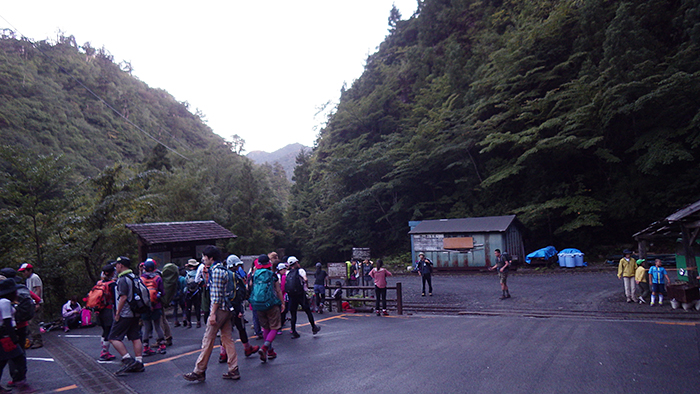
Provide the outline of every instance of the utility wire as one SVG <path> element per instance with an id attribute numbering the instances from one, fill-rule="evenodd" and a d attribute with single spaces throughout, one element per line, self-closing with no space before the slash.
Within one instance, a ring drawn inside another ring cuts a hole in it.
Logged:
<path id="1" fill-rule="evenodd" d="M 170 151 L 186 160 L 190 160 L 189 158 L 179 153 L 175 149 L 171 148 L 131 121 L 124 115 L 103 99 L 96 93 L 71 74 L 40 48 L 32 40 L 25 36 L 0 14 L 0 18 L 4 20 L 16 33 L 19 33 L 22 39 L 28 42 L 37 50 L 49 60 L 52 64 L 56 66 L 70 78 L 81 86 L 125 121 L 132 126 L 157 143 L 161 145 Z"/>

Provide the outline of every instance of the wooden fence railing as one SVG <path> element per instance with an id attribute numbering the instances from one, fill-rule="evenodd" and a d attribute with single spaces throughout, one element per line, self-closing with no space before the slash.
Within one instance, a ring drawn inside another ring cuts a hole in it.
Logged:
<path id="1" fill-rule="evenodd" d="M 339 287 L 335 285 L 326 286 L 326 302 L 328 305 L 328 310 L 332 312 L 334 305 L 338 313 L 342 311 L 342 301 L 355 302 L 360 302 L 364 304 L 372 302 L 371 308 L 374 308 L 375 298 L 374 286 L 341 286 L 342 290 L 343 290 L 342 297 L 337 298 L 333 298 L 332 295 Z M 398 314 L 403 315 L 402 289 L 402 285 L 399 281 L 395 286 L 387 286 L 387 305 L 391 304 L 395 305 Z M 389 297 L 391 289 L 394 291 L 395 297 L 393 298 Z M 350 294 L 360 294 L 360 297 L 354 296 L 347 296 Z"/>

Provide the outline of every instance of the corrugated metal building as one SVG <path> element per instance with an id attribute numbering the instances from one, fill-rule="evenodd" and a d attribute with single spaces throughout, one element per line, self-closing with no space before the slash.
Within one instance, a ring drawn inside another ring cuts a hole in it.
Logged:
<path id="1" fill-rule="evenodd" d="M 409 222 L 413 261 L 418 260 L 418 253 L 423 252 L 433 262 L 436 269 L 443 270 L 481 269 L 493 264 L 495 248 L 510 254 L 514 260 L 523 260 L 525 250 L 522 233 L 524 228 L 515 215 L 501 216 L 452 219 L 428 220 L 417 222 Z"/>

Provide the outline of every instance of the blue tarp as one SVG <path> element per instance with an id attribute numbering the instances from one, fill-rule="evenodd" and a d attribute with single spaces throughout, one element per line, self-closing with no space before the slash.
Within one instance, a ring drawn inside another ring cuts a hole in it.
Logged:
<path id="1" fill-rule="evenodd" d="M 568 249 L 564 249 L 558 253 L 580 254 L 583 253 L 579 250 L 574 248 L 566 248 Z"/>
<path id="2" fill-rule="evenodd" d="M 550 246 L 543 248 L 531 253 L 526 256 L 526 260 L 525 261 L 529 264 L 531 263 L 531 259 L 534 258 L 543 258 L 546 260 L 553 256 L 557 255 L 557 251 L 553 246 Z"/>

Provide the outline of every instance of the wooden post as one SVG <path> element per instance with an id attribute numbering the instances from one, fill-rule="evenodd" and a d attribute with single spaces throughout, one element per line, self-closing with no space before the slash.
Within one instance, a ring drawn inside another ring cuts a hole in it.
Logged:
<path id="1" fill-rule="evenodd" d="M 686 269 L 688 277 L 688 283 L 692 286 L 698 286 L 698 278 L 697 280 L 698 273 L 694 250 L 692 246 L 696 239 L 698 234 L 697 229 L 691 235 L 690 229 L 683 224 L 681 224 L 682 240 L 686 262 Z"/>
<path id="2" fill-rule="evenodd" d="M 402 286 L 401 282 L 397 282 L 396 285 L 396 298 L 397 312 L 398 316 L 403 314 L 402 295 Z"/>

